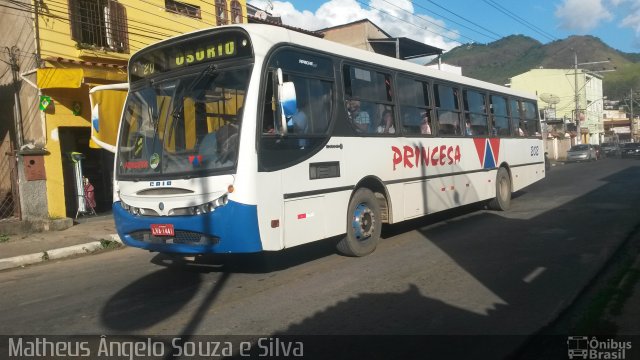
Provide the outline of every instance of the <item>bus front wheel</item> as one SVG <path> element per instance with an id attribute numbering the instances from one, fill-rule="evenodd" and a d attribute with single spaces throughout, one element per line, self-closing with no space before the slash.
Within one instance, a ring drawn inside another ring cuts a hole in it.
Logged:
<path id="1" fill-rule="evenodd" d="M 508 172 L 505 168 L 501 167 L 498 171 L 496 178 L 496 197 L 489 202 L 489 208 L 493 210 L 497 210 L 504 211 L 508 210 L 510 207 L 512 189 L 511 188 L 511 182 L 510 177 Z"/>
<path id="2" fill-rule="evenodd" d="M 359 257 L 367 255 L 373 252 L 377 245 L 381 232 L 381 209 L 373 192 L 366 188 L 360 188 L 354 194 L 349 203 L 347 217 L 347 231 L 345 237 L 338 243 L 337 247 L 339 252 L 345 255 Z"/>

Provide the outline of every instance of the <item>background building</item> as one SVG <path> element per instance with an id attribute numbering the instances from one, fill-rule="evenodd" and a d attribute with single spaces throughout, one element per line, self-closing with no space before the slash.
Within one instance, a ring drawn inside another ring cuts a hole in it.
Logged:
<path id="1" fill-rule="evenodd" d="M 405 37 L 393 37 L 379 27 L 368 19 L 363 19 L 357 21 L 319 30 L 317 32 L 323 35 L 324 39 L 333 41 L 350 46 L 400 59 L 411 59 L 442 54 L 443 50 Z"/>
<path id="2" fill-rule="evenodd" d="M 191 0 L 187 1 L 161 0 L 18 0 L 9 2 L 0 13 L 0 27 L 3 37 L 0 50 L 0 96 L 0 170 L 0 218 L 19 218 L 30 220 L 75 216 L 77 206 L 70 152 L 79 152 L 85 155 L 83 166 L 84 173 L 95 186 L 99 211 L 110 208 L 113 155 L 90 142 L 90 110 L 89 90 L 97 85 L 125 82 L 127 78 L 126 65 L 131 54 L 146 46 L 169 37 L 203 28 L 234 23 L 247 23 L 246 0 Z M 15 169 L 13 179 L 5 173 L 4 169 Z"/>
<path id="3" fill-rule="evenodd" d="M 603 101 L 602 78 L 597 75 L 578 69 L 577 80 L 577 92 L 575 86 L 575 74 L 573 69 L 534 69 L 511 78 L 510 86 L 515 89 L 525 90 L 534 93 L 538 96 L 538 106 L 540 110 L 551 109 L 556 119 L 563 119 L 567 132 L 574 136 L 579 133 L 581 143 L 601 144 L 604 135 L 603 112 Z M 575 130 L 576 116 L 575 112 L 576 106 L 576 94 L 577 98 L 578 115 L 580 119 L 580 129 Z M 557 129 L 547 127 L 548 133 L 559 133 Z"/>
<path id="4" fill-rule="evenodd" d="M 542 126 L 545 143 L 545 150 L 552 159 L 566 159 L 566 153 L 570 146 L 578 142 L 582 143 L 601 144 L 604 140 L 603 106 L 604 100 L 602 86 L 602 78 L 578 68 L 577 74 L 574 69 L 535 69 L 513 77 L 510 83 L 511 88 L 532 92 L 538 96 L 538 107 L 541 113 Z M 580 120 L 580 129 L 576 128 L 576 107 L 578 111 L 577 116 Z"/>

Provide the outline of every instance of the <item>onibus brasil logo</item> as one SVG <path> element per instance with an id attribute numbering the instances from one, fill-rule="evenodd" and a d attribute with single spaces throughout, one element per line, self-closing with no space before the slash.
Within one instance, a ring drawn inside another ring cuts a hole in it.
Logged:
<path id="1" fill-rule="evenodd" d="M 627 354 L 627 350 L 631 350 L 632 346 L 630 341 L 617 341 L 613 339 L 600 340 L 595 337 L 590 338 L 587 336 L 569 336 L 567 341 L 568 355 L 569 359 L 625 359 Z"/>

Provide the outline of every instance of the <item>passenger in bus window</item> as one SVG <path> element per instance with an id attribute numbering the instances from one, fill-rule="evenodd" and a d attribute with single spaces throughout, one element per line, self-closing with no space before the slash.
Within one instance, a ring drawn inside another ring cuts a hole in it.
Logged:
<path id="1" fill-rule="evenodd" d="M 424 112 L 420 115 L 422 115 L 422 121 L 420 127 L 421 134 L 425 134 L 430 135 L 431 133 L 431 127 L 430 122 L 431 124 L 431 120 L 429 117 L 428 112 Z"/>
<path id="2" fill-rule="evenodd" d="M 521 122 L 518 126 L 517 132 L 518 130 L 518 136 L 522 137 L 526 136 L 526 132 L 522 129 L 522 125 Z"/>
<path id="3" fill-rule="evenodd" d="M 497 136 L 498 134 L 498 128 L 497 130 L 495 120 L 492 116 L 491 123 L 491 131 L 490 135 L 493 136 Z"/>
<path id="4" fill-rule="evenodd" d="M 377 132 L 381 134 L 394 134 L 395 130 L 393 122 L 393 116 L 391 110 L 385 110 L 382 114 L 381 120 L 377 129 Z"/>
<path id="5" fill-rule="evenodd" d="M 238 144 L 238 125 L 228 122 L 216 131 L 216 143 L 218 156 L 217 161 L 224 166 L 230 165 L 235 161 Z"/>
<path id="6" fill-rule="evenodd" d="M 347 107 L 349 119 L 353 122 L 359 132 L 368 132 L 370 123 L 370 119 L 369 114 L 365 111 L 361 111 L 360 107 L 361 105 L 360 101 L 355 99 L 347 100 Z"/>
<path id="7" fill-rule="evenodd" d="M 235 121 L 240 121 L 242 117 L 243 111 L 243 106 L 239 106 L 237 110 L 236 109 Z"/>
<path id="8" fill-rule="evenodd" d="M 307 127 L 308 122 L 306 114 L 301 110 L 297 107 L 296 113 L 289 117 L 287 123 L 288 132 L 295 134 L 301 134 L 306 133 Z"/>
<path id="9" fill-rule="evenodd" d="M 473 136 L 470 120 L 467 119 L 465 123 L 465 135 L 471 136 L 472 134 Z"/>

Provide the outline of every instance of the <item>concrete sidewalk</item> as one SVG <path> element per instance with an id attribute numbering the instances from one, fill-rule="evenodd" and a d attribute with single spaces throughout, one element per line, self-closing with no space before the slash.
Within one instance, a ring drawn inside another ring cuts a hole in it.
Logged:
<path id="1" fill-rule="evenodd" d="M 5 241 L 0 242 L 0 270 L 8 269 L 66 257 L 81 254 L 90 253 L 102 249 L 113 242 L 122 243 L 116 232 L 113 218 L 111 214 L 80 218 L 75 225 L 66 230 L 14 235 L 6 235 L 1 238 Z"/>

